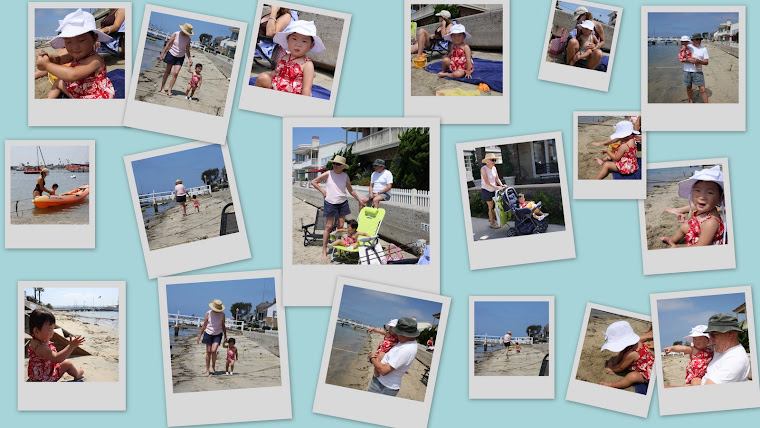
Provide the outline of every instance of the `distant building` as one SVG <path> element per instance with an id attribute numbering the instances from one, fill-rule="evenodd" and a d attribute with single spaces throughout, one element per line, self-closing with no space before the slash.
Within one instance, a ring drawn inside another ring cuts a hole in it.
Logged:
<path id="1" fill-rule="evenodd" d="M 383 159 L 386 164 L 386 168 L 390 168 L 393 159 L 397 152 L 400 142 L 399 135 L 412 128 L 397 127 L 387 128 L 378 127 L 360 128 L 344 128 L 347 133 L 351 131 L 362 133 L 362 137 L 351 143 L 352 147 L 352 154 L 359 156 L 360 163 L 365 164 L 370 164 L 377 159 Z"/>
<path id="2" fill-rule="evenodd" d="M 265 301 L 256 306 L 254 315 L 255 321 L 266 326 L 273 328 L 278 326 L 277 319 L 277 312 L 276 297 L 275 300 L 272 302 Z"/>
<path id="3" fill-rule="evenodd" d="M 729 41 L 738 42 L 739 32 L 739 23 L 733 22 L 733 24 L 731 20 L 727 20 L 726 22 L 719 25 L 717 30 L 712 36 L 713 40 L 720 41 Z"/>
<path id="4" fill-rule="evenodd" d="M 617 25 L 616 24 L 617 15 L 617 11 L 614 11 L 609 14 L 608 15 L 608 25 L 613 26 Z"/>
<path id="5" fill-rule="evenodd" d="M 232 32 L 231 33 L 230 37 L 226 38 L 219 43 L 219 51 L 224 55 L 232 58 L 235 54 L 239 33 L 239 28 L 232 27 L 228 29 Z"/>
<path id="6" fill-rule="evenodd" d="M 314 135 L 310 144 L 299 145 L 293 151 L 293 155 L 292 166 L 293 176 L 296 181 L 311 180 L 316 177 L 319 173 L 323 172 L 326 165 L 335 155 L 347 146 L 345 141 L 337 141 L 326 144 L 320 144 L 320 138 Z"/>
<path id="7" fill-rule="evenodd" d="M 514 174 L 518 183 L 524 184 L 547 183 L 554 183 L 559 182 L 558 160 L 557 156 L 556 141 L 552 140 L 541 140 L 522 143 L 510 144 L 507 149 L 509 152 Z M 493 146 L 464 151 L 466 172 L 469 188 L 477 184 L 472 179 L 474 170 L 479 169 L 482 165 L 481 161 L 487 153 L 494 153 L 501 158 L 501 151 L 499 147 Z M 497 162 L 497 170 L 503 176 L 503 158 Z"/>

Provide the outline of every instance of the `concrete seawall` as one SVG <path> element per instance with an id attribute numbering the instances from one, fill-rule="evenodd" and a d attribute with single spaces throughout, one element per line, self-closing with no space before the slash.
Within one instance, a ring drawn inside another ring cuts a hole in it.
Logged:
<path id="1" fill-rule="evenodd" d="M 706 46 L 710 48 L 716 48 L 721 50 L 737 58 L 739 57 L 739 48 L 734 46 L 729 46 L 718 43 L 720 42 L 715 43 L 709 42 L 704 44 Z"/>
<path id="2" fill-rule="evenodd" d="M 498 50 L 503 51 L 503 32 L 504 28 L 503 19 L 503 9 L 499 9 L 455 19 L 456 22 L 465 26 L 467 32 L 473 36 L 465 42 L 473 49 Z M 420 27 L 433 34 L 438 26 L 438 23 Z"/>
<path id="3" fill-rule="evenodd" d="M 382 202 L 380 206 L 386 210 L 386 215 L 383 221 L 380 231 L 381 236 L 398 243 L 405 244 L 413 243 L 419 239 L 423 239 L 430 244 L 430 232 L 422 229 L 422 223 L 430 224 L 429 208 L 418 207 L 390 202 Z M 293 196 L 317 207 L 322 207 L 324 200 L 321 194 L 317 190 L 310 188 L 293 187 Z M 359 212 L 358 203 L 352 196 L 348 200 L 351 212 L 347 217 L 354 220 Z M 360 197 L 365 196 L 360 193 Z"/>
<path id="4" fill-rule="evenodd" d="M 270 352 L 278 357 L 280 356 L 279 349 L 279 335 L 273 335 L 257 332 L 243 331 L 243 335 L 251 338 L 259 344 Z"/>
<path id="5" fill-rule="evenodd" d="M 552 30 L 552 34 L 558 36 L 561 28 L 564 28 L 570 31 L 575 28 L 576 23 L 573 19 L 573 14 L 559 10 L 555 10 Z M 600 22 L 604 31 L 605 43 L 602 47 L 602 50 L 606 52 L 610 52 L 615 29 L 614 27 Z"/>
<path id="6" fill-rule="evenodd" d="M 341 41 L 341 37 L 345 20 L 328 16 L 315 14 L 308 12 L 299 12 L 299 20 L 314 21 L 317 30 L 317 34 L 325 45 L 325 50 L 319 53 L 309 53 L 308 55 L 317 67 L 331 71 L 335 71 Z"/>

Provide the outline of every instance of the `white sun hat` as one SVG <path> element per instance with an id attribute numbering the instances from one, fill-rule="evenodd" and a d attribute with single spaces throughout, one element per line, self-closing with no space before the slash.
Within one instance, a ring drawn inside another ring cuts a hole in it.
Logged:
<path id="1" fill-rule="evenodd" d="M 314 45 L 310 50 L 311 52 L 318 53 L 324 50 L 325 47 L 322 41 L 317 35 L 317 30 L 313 21 L 308 21 L 299 20 L 291 22 L 283 31 L 274 34 L 273 41 L 281 46 L 286 50 L 288 47 L 287 39 L 289 35 L 295 32 L 296 33 L 312 37 L 314 41 Z"/>
<path id="2" fill-rule="evenodd" d="M 691 39 L 689 38 L 690 37 L 685 35 L 681 37 L 680 40 L 682 42 L 686 41 L 687 42 L 691 42 Z"/>
<path id="3" fill-rule="evenodd" d="M 722 189 L 724 189 L 723 176 L 720 165 L 717 165 L 709 169 L 705 169 L 695 172 L 693 176 L 688 179 L 678 182 L 678 195 L 685 199 L 691 199 L 691 194 L 692 188 L 697 181 L 712 181 L 718 183 Z"/>
<path id="4" fill-rule="evenodd" d="M 96 34 L 98 42 L 110 42 L 113 38 L 96 29 L 95 20 L 92 14 L 82 11 L 82 9 L 76 9 L 78 10 L 69 14 L 62 20 L 59 20 L 59 27 L 55 30 L 60 34 L 50 41 L 50 46 L 56 49 L 65 48 L 64 38 L 75 37 L 88 32 L 92 31 Z"/>
<path id="5" fill-rule="evenodd" d="M 698 325 L 694 327 L 693 327 L 688 335 L 683 338 L 686 339 L 692 339 L 696 337 L 704 337 L 709 338 L 709 336 L 705 331 L 708 327 L 705 325 Z"/>
<path id="6" fill-rule="evenodd" d="M 635 125 L 631 121 L 625 120 L 626 121 L 621 121 L 614 125 L 614 134 L 610 135 L 610 139 L 614 139 L 623 138 L 628 136 L 632 134 L 640 134 L 640 132 L 633 129 Z"/>
<path id="7" fill-rule="evenodd" d="M 444 36 L 444 40 L 451 41 L 451 34 L 464 33 L 465 35 L 465 39 L 470 39 L 471 35 L 465 30 L 465 26 L 461 24 L 456 24 L 451 27 L 451 28 L 450 32 Z"/>
<path id="8" fill-rule="evenodd" d="M 609 350 L 613 352 L 619 352 L 631 345 L 635 344 L 640 340 L 639 336 L 635 334 L 630 324 L 626 321 L 618 321 L 611 324 L 604 333 L 605 335 L 605 343 L 600 350 Z"/>
<path id="9" fill-rule="evenodd" d="M 591 30 L 594 30 L 595 28 L 594 24 L 593 22 L 589 20 L 585 20 L 581 24 L 580 23 L 581 27 Z"/>

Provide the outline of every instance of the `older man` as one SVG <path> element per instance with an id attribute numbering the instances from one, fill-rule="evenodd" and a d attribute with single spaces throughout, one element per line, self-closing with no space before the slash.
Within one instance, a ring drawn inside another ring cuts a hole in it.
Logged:
<path id="1" fill-rule="evenodd" d="M 702 67 L 709 64 L 709 56 L 706 47 L 701 45 L 702 37 L 700 33 L 694 33 L 691 38 L 692 44 L 687 46 L 692 55 L 680 61 L 684 63 L 683 70 L 683 85 L 685 86 L 689 103 L 694 103 L 692 90 L 693 86 L 697 86 L 704 103 L 709 103 Z"/>
<path id="2" fill-rule="evenodd" d="M 604 29 L 600 22 L 592 20 L 593 16 L 586 7 L 580 6 L 574 12 L 573 17 L 576 23 L 576 27 L 570 32 L 570 38 L 567 43 L 566 50 L 566 64 L 570 64 L 572 60 L 581 47 L 577 38 L 580 31 L 580 24 L 587 19 L 594 23 L 594 29 L 591 34 L 596 35 L 598 42 L 592 49 L 592 54 L 587 61 L 587 69 L 595 69 L 603 58 L 602 47 L 605 43 Z"/>
<path id="3" fill-rule="evenodd" d="M 750 371 L 750 363 L 745 350 L 738 340 L 738 335 L 742 330 L 739 325 L 737 317 L 733 314 L 721 313 L 709 317 L 708 328 L 704 331 L 709 334 L 714 346 L 715 353 L 712 361 L 708 364 L 706 373 L 702 380 L 702 385 L 718 384 L 736 382 L 742 382 L 748 379 Z"/>
<path id="4" fill-rule="evenodd" d="M 369 187 L 369 191 L 367 195 L 361 199 L 362 203 L 366 205 L 371 201 L 374 208 L 378 208 L 381 201 L 389 201 L 391 194 L 391 190 L 393 182 L 393 176 L 391 172 L 385 168 L 385 161 L 382 159 L 376 159 L 373 164 L 374 171 L 371 175 L 371 179 Z"/>
<path id="5" fill-rule="evenodd" d="M 419 335 L 416 320 L 409 318 L 399 318 L 392 332 L 398 337 L 399 342 L 390 349 L 381 360 L 379 359 L 376 350 L 370 354 L 370 361 L 380 375 L 377 377 L 373 377 L 367 391 L 396 397 L 400 389 L 403 375 L 409 370 L 416 357 L 418 348 L 416 339 Z"/>

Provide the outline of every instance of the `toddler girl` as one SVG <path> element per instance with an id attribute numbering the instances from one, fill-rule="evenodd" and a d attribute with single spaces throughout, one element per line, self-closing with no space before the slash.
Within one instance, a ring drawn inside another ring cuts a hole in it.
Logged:
<path id="1" fill-rule="evenodd" d="M 438 73 L 438 77 L 463 78 L 461 77 L 470 78 L 474 70 L 474 66 L 471 55 L 471 48 L 463 41 L 472 37 L 465 29 L 465 25 L 456 24 L 451 27 L 450 32 L 444 36 L 444 40 L 452 42 L 449 51 L 449 55 L 443 58 L 442 63 L 442 71 Z M 446 73 L 447 68 L 451 71 Z"/>
<path id="2" fill-rule="evenodd" d="M 197 199 L 197 195 L 193 195 L 193 203 L 194 207 L 196 210 L 196 212 L 199 212 L 199 203 Z"/>
<path id="3" fill-rule="evenodd" d="M 226 364 L 226 368 L 225 370 L 227 375 L 232 375 L 234 371 L 235 360 L 239 359 L 238 358 L 238 351 L 235 346 L 236 340 L 233 338 L 229 338 L 227 342 L 222 345 L 227 349 Z"/>
<path id="4" fill-rule="evenodd" d="M 186 99 L 191 100 L 195 93 L 196 89 L 199 89 L 202 83 L 202 78 L 201 73 L 203 68 L 202 64 L 198 64 L 195 66 L 195 70 L 186 90 Z"/>
<path id="5" fill-rule="evenodd" d="M 687 36 L 682 36 L 680 40 L 681 45 L 678 57 L 679 62 L 688 62 L 688 59 L 692 57 L 691 50 L 687 47 L 691 43 L 691 39 Z"/>
<path id="6" fill-rule="evenodd" d="M 618 321 L 611 324 L 605 332 L 605 343 L 602 348 L 615 352 L 619 352 L 617 356 L 607 364 L 606 373 L 629 371 L 623 378 L 615 382 L 600 382 L 601 385 L 620 389 L 628 387 L 636 383 L 648 383 L 650 379 L 654 361 L 654 356 L 647 346 L 642 342 L 640 337 L 634 333 L 633 329 L 627 321 Z"/>
<path id="7" fill-rule="evenodd" d="M 337 229 L 333 232 L 337 233 L 344 232 L 347 234 L 342 238 L 335 241 L 329 245 L 333 247 L 338 245 L 343 246 L 349 248 L 355 248 L 359 246 L 358 237 L 361 236 L 370 237 L 367 233 L 357 231 L 358 226 L 358 222 L 352 219 L 346 221 L 347 228 L 343 229 Z"/>
<path id="8" fill-rule="evenodd" d="M 311 96 L 311 91 L 314 75 L 314 65 L 306 55 L 309 52 L 319 53 L 325 49 L 323 42 L 316 34 L 316 28 L 313 21 L 299 21 L 293 22 L 281 32 L 276 33 L 273 40 L 287 51 L 283 54 L 274 71 L 261 73 L 256 79 L 255 86 L 273 89 L 279 91 L 302 95 Z"/>
<path id="9" fill-rule="evenodd" d="M 611 172 L 618 172 L 625 175 L 630 175 L 638 170 L 636 135 L 640 135 L 639 131 L 634 130 L 634 123 L 628 120 L 617 122 L 614 128 L 614 132 L 610 137 L 610 139 L 602 142 L 592 142 L 591 144 L 597 146 L 610 145 L 600 152 L 606 155 L 604 159 L 596 158 L 594 159 L 601 168 L 595 179 L 600 180 L 605 178 Z"/>
<path id="10" fill-rule="evenodd" d="M 385 325 L 385 329 L 370 327 L 369 326 L 368 331 L 377 333 L 384 334 L 384 339 L 379 345 L 376 350 L 377 358 L 381 360 L 392 347 L 399 342 L 398 338 L 395 335 L 392 330 L 397 324 L 398 319 L 392 319 Z M 374 377 L 378 377 L 379 373 L 376 368 L 374 372 Z"/>
<path id="11" fill-rule="evenodd" d="M 685 385 L 701 385 L 702 377 L 706 374 L 707 366 L 713 358 L 714 350 L 709 346 L 709 335 L 705 333 L 707 325 L 698 325 L 693 327 L 689 335 L 684 338 L 687 340 L 692 339 L 692 346 L 675 345 L 662 349 L 667 354 L 674 352 L 681 352 L 692 355 L 686 369 Z"/>
<path id="12" fill-rule="evenodd" d="M 579 46 L 579 50 L 570 62 L 569 65 L 574 66 L 578 61 L 590 58 L 596 45 L 599 44 L 599 40 L 595 34 L 593 34 L 595 27 L 593 22 L 589 20 L 585 20 L 580 25 L 581 29 L 581 33 L 577 35 Z"/>
<path id="13" fill-rule="evenodd" d="M 528 201 L 526 202 L 524 193 L 518 193 L 518 203 L 521 208 L 528 208 L 533 210 L 532 215 L 534 219 L 541 221 L 550 214 L 548 213 L 544 213 L 538 208 L 533 208 L 537 206 L 534 201 Z"/>
<path id="14" fill-rule="evenodd" d="M 711 168 L 698 171 L 690 178 L 678 183 L 678 192 L 679 196 L 690 201 L 690 213 L 680 227 L 671 237 L 659 237 L 663 242 L 672 248 L 676 247 L 678 242 L 684 239 L 687 246 L 723 245 L 724 239 L 725 227 L 718 207 L 723 204 L 724 199 L 723 178 L 720 166 L 717 165 Z M 672 211 L 680 211 L 678 208 Z"/>
<path id="15" fill-rule="evenodd" d="M 65 47 L 66 51 L 64 55 L 52 54 L 42 51 L 38 51 L 36 59 L 36 65 L 39 70 L 48 72 L 58 78 L 48 96 L 55 94 L 54 89 L 61 90 L 68 98 L 83 99 L 112 99 L 116 95 L 113 86 L 106 74 L 106 66 L 104 60 L 96 54 L 94 46 L 96 42 L 108 42 L 113 39 L 96 29 L 93 15 L 80 9 L 69 14 L 60 22 L 57 31 L 61 33 L 49 42 L 52 48 L 59 49 Z"/>
<path id="16" fill-rule="evenodd" d="M 76 380 L 82 379 L 84 371 L 81 367 L 77 369 L 72 362 L 66 358 L 86 340 L 80 336 L 69 336 L 69 344 L 60 353 L 50 341 L 54 335 L 55 323 L 55 317 L 51 311 L 43 307 L 39 307 L 32 311 L 29 317 L 29 332 L 33 339 L 29 343 L 27 352 L 29 357 L 28 366 L 28 377 L 31 382 L 57 382 L 64 373 L 68 373 Z"/>

